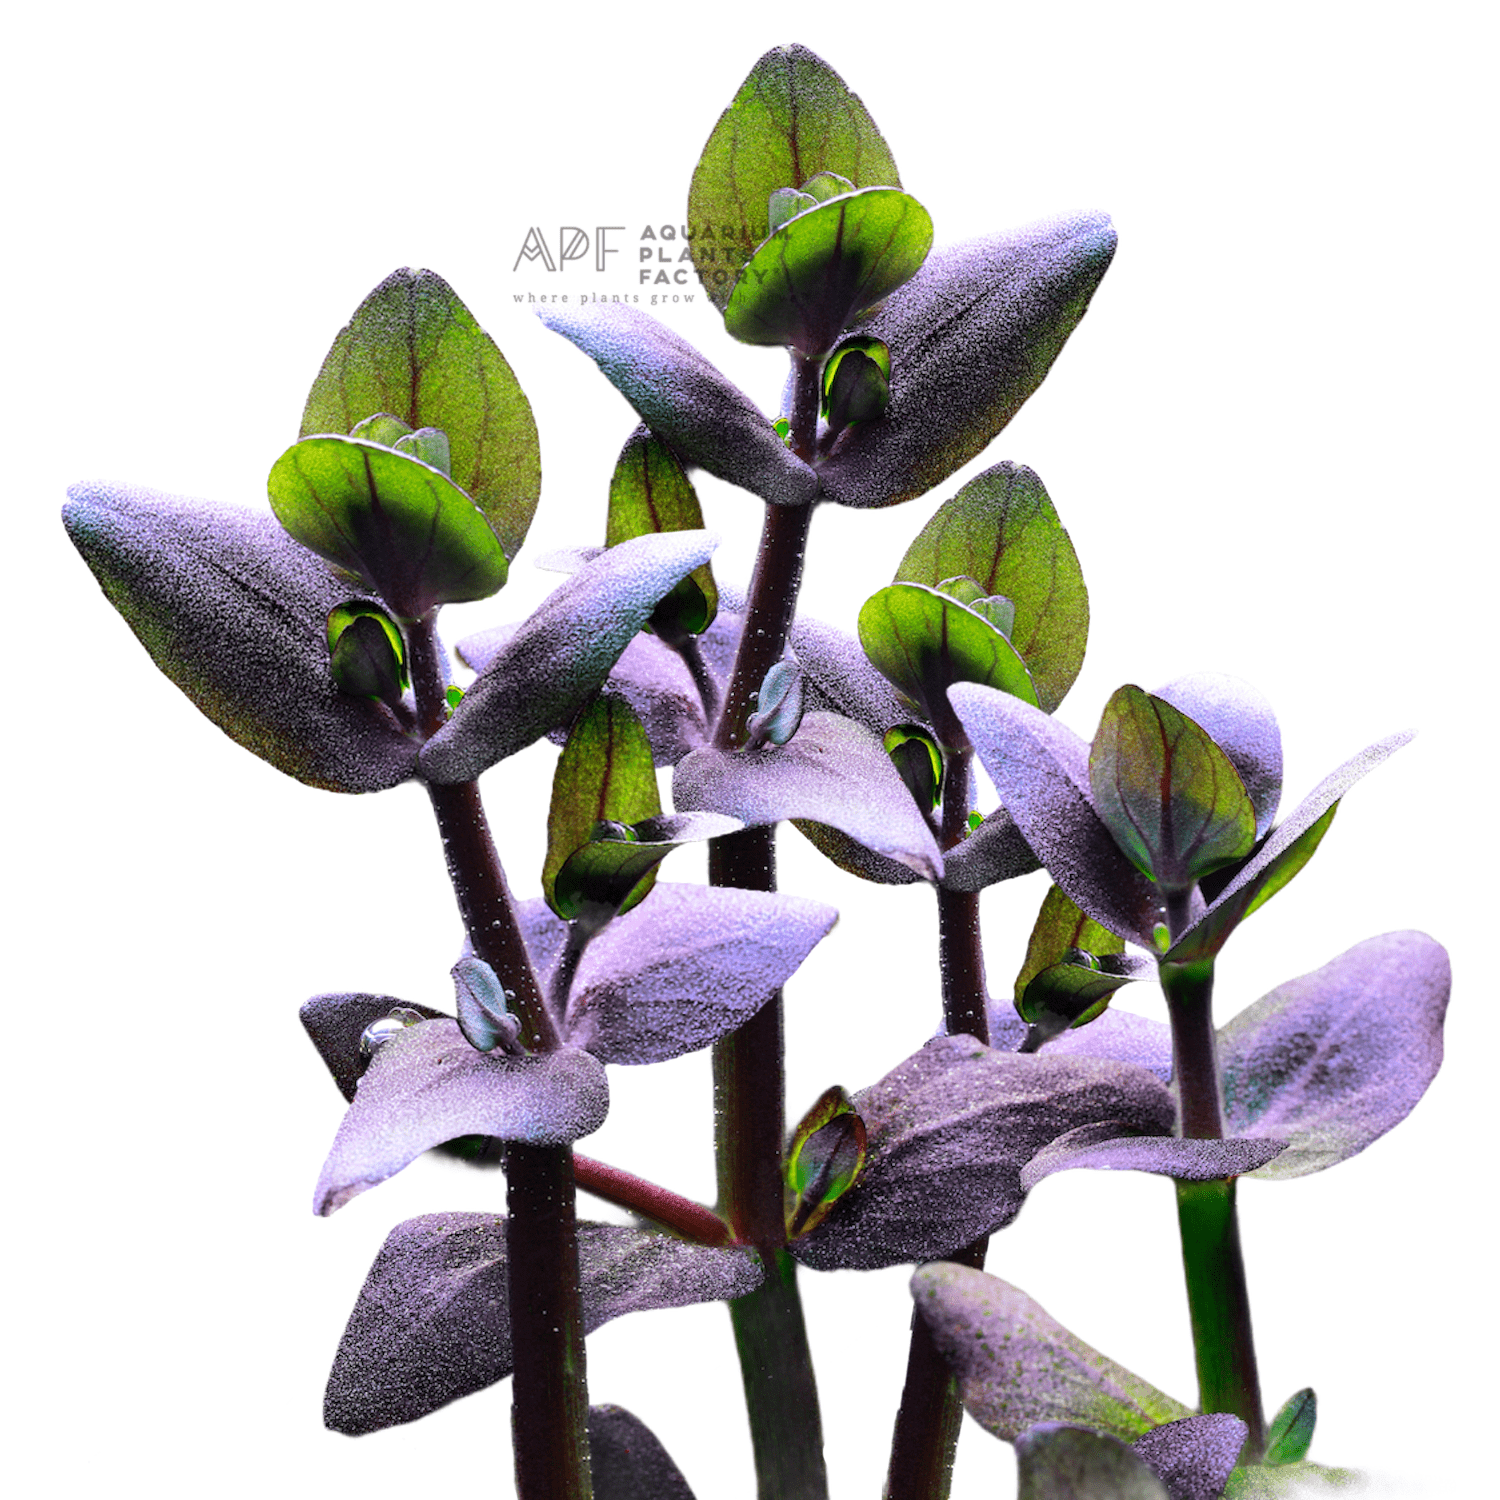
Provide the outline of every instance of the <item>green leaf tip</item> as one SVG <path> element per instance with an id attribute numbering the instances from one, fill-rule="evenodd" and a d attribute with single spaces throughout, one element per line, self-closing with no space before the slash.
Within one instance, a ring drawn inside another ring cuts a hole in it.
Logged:
<path id="1" fill-rule="evenodd" d="M 1265 1462 L 1268 1467 L 1296 1463 L 1304 1459 L 1310 1447 L 1316 1423 L 1317 1411 L 1316 1395 L 1312 1388 L 1304 1388 L 1289 1398 L 1275 1415 L 1267 1430 Z"/>
<path id="2" fill-rule="evenodd" d="M 795 1129 L 784 1167 L 789 1197 L 786 1216 L 788 1238 L 804 1235 L 823 1221 L 836 1202 L 853 1187 L 863 1169 L 867 1150 L 867 1137 L 864 1123 L 841 1086 L 832 1086 L 822 1094 Z"/>
<path id="3" fill-rule="evenodd" d="M 689 193 L 688 212 L 695 269 L 711 300 L 723 311 L 751 253 L 775 228 L 766 212 L 774 194 L 789 193 L 822 202 L 831 188 L 901 187 L 893 156 L 866 108 L 835 71 L 807 48 L 795 44 L 771 49 L 759 59 L 711 133 L 695 169 Z"/>
<path id="4" fill-rule="evenodd" d="M 450 477 L 473 501 L 492 528 L 508 558 L 513 558 L 524 540 L 540 495 L 540 445 L 530 406 L 508 362 L 448 283 L 433 271 L 401 268 L 386 278 L 363 301 L 333 343 L 307 398 L 298 435 L 350 435 L 374 412 L 420 439 L 408 447 Z M 450 450 L 449 464 L 436 462 L 422 449 L 436 443 L 421 430 L 438 429 Z M 359 436 L 394 445 L 396 439 L 360 432 Z"/>

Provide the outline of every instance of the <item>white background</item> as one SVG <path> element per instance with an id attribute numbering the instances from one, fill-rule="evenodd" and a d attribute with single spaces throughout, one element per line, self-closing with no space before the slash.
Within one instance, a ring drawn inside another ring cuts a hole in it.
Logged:
<path id="1" fill-rule="evenodd" d="M 834 63 L 868 104 L 944 242 L 1083 207 L 1113 212 L 1122 245 L 1093 307 L 1043 389 L 984 457 L 1032 464 L 1070 527 L 1093 595 L 1094 641 L 1062 719 L 1088 735 L 1113 687 L 1215 668 L 1256 680 L 1282 713 L 1290 800 L 1368 740 L 1413 724 L 1420 739 L 1353 793 L 1312 867 L 1229 945 L 1221 965 L 1222 1015 L 1378 931 L 1421 926 L 1451 945 L 1456 972 L 1448 1064 L 1411 1120 L 1360 1158 L 1293 1184 L 1246 1182 L 1241 1205 L 1267 1403 L 1311 1383 L 1321 1398 L 1314 1458 L 1373 1469 L 1396 1495 L 1483 1494 L 1478 1455 L 1493 1396 L 1490 1183 L 1478 1137 L 1496 1091 L 1489 851 L 1494 839 L 1492 514 L 1494 189 L 1479 7 L 1370 5 L 930 7 L 878 24 L 873 7 L 821 7 L 797 24 L 740 8 L 658 5 L 626 13 L 341 3 L 215 8 L 60 4 L 13 25 L 9 73 L 8 424 L 12 819 L 9 1039 L 9 1454 L 26 1496 L 406 1495 L 416 1486 L 509 1495 L 506 1392 L 480 1394 L 414 1426 L 352 1441 L 321 1429 L 321 1384 L 364 1271 L 390 1225 L 417 1212 L 500 1206 L 502 1181 L 427 1159 L 326 1222 L 310 1215 L 310 1190 L 342 1105 L 295 1019 L 306 995 L 360 987 L 443 1005 L 459 934 L 421 791 L 346 799 L 297 786 L 230 743 L 157 674 L 67 545 L 55 514 L 65 483 L 95 476 L 256 504 L 329 341 L 368 289 L 401 263 L 439 269 L 499 341 L 532 398 L 543 439 L 543 508 L 505 596 L 452 614 L 449 636 L 524 612 L 553 581 L 527 564 L 550 544 L 600 539 L 609 466 L 633 419 L 593 366 L 513 303 L 517 291 L 620 289 L 630 276 L 511 269 L 526 230 L 678 225 L 700 144 L 764 48 L 799 39 Z M 1047 1181 L 989 1260 L 1085 1338 L 1183 1399 L 1194 1392 L 1169 1186 L 1152 1177 L 1077 1172 Z M 864 1086 L 925 1039 L 936 1015 L 933 903 L 924 890 L 869 888 L 836 873 L 787 833 L 782 884 L 838 903 L 845 916 L 789 992 L 789 1103 L 794 1116 L 829 1082 Z M 649 1421 L 706 1500 L 754 1494 L 727 1317 L 711 1307 L 623 1319 L 589 1341 L 591 1391 Z M 878 1494 L 906 1342 L 905 1271 L 803 1277 L 837 1500 Z M 704 1057 L 613 1077 L 615 1112 L 587 1149 L 702 1197 L 712 1195 Z M 812 612 L 849 627 L 952 481 L 928 498 L 882 514 L 819 511 L 804 595 Z M 541 747 L 490 773 L 486 795 L 517 890 L 536 892 L 550 751 Z M 781 356 L 732 345 L 702 300 L 665 314 L 767 406 L 780 388 Z M 1043 887 L 1038 876 L 984 898 L 992 980 L 1008 985 Z M 705 480 L 725 578 L 744 580 L 760 504 Z M 965 1423 L 956 1500 L 1009 1494 L 1010 1449 Z"/>

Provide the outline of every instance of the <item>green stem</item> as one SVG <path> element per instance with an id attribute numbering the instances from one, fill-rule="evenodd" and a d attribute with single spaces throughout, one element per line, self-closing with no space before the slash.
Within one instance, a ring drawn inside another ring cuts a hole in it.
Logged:
<path id="1" fill-rule="evenodd" d="M 963 1412 L 955 1380 L 920 1314 L 912 1313 L 907 1372 L 895 1425 L 885 1493 L 887 1500 L 947 1500 Z M 953 892 L 937 887 L 939 919 L 939 960 L 945 1028 L 949 1035 L 969 1034 L 989 1044 L 987 996 L 977 893 Z M 945 751 L 941 847 L 952 850 L 967 834 L 972 751 Z M 989 1242 L 986 1236 L 946 1258 L 982 1270 Z"/>
<path id="2" fill-rule="evenodd" d="M 507 1253 L 513 1358 L 512 1421 L 517 1493 L 521 1500 L 591 1500 L 584 1340 L 580 1305 L 572 1154 L 569 1146 L 530 1146 L 510 1142 L 505 1151 L 508 1208 Z M 467 932 L 476 955 L 490 964 L 511 996 L 525 1043 L 536 1051 L 554 1050 L 560 1043 L 557 1028 L 532 968 L 475 781 L 446 786 L 428 784 L 450 876 Z M 429 737 L 446 722 L 445 675 L 431 615 L 409 627 L 411 668 L 419 725 Z"/>
<path id="3" fill-rule="evenodd" d="M 715 1140 L 720 1211 L 739 1240 L 757 1247 L 768 1274 L 760 1289 L 730 1304 L 743 1380 L 757 1474 L 759 1500 L 826 1500 L 827 1487 L 818 1396 L 792 1259 L 787 1255 L 782 1164 L 785 1140 L 782 995 L 779 990 L 744 1025 L 714 1044 Z M 740 644 L 714 736 L 715 748 L 728 751 L 742 743 L 751 700 L 770 667 L 782 657 L 800 586 L 812 507 L 767 506 Z M 712 885 L 775 891 L 774 827 L 762 827 L 710 841 L 709 874 Z M 807 459 L 814 451 L 818 407 L 818 366 L 794 355 L 792 447 Z"/>
<path id="4" fill-rule="evenodd" d="M 1231 1179 L 1176 1183 L 1183 1260 L 1202 1412 L 1229 1412 L 1244 1420 L 1249 1430 L 1242 1458 L 1257 1463 L 1264 1452 L 1265 1428 L 1246 1279 L 1237 1221 L 1235 1181 Z M 1212 1016 L 1213 965 L 1212 960 L 1193 964 L 1162 963 L 1160 976 L 1172 1026 L 1175 1076 L 1178 1086 L 1182 1135 L 1187 1138 L 1220 1139 L 1223 1135 L 1221 1086 Z"/>

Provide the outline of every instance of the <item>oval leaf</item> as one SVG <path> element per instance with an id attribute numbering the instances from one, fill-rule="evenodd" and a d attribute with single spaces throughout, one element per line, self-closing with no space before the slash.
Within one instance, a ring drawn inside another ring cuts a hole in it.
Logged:
<path id="1" fill-rule="evenodd" d="M 1288 1399 L 1276 1414 L 1267 1430 L 1265 1463 L 1271 1466 L 1278 1466 L 1302 1461 L 1310 1447 L 1316 1424 L 1317 1410 L 1316 1395 L 1312 1388 L 1303 1388 Z"/>
<path id="2" fill-rule="evenodd" d="M 1226 1127 L 1241 1137 L 1288 1139 L 1289 1149 L 1255 1174 L 1267 1178 L 1290 1178 L 1321 1170 L 1358 1153 L 1408 1115 L 1438 1071 L 1442 1058 L 1442 1028 L 1452 982 L 1448 958 L 1442 946 L 1423 933 L 1408 930 L 1366 940 L 1314 972 L 1285 983 L 1231 1019 L 1218 1033 Z"/>
<path id="3" fill-rule="evenodd" d="M 818 476 L 786 446 L 772 424 L 744 394 L 683 338 L 640 311 L 623 304 L 590 304 L 574 309 L 549 309 L 540 315 L 545 323 L 591 357 L 651 430 L 668 442 L 680 459 L 774 504 L 808 504 L 817 495 Z"/>
<path id="4" fill-rule="evenodd" d="M 407 1220 L 391 1231 L 371 1268 L 341 1339 L 325 1394 L 324 1423 L 334 1430 L 355 1436 L 408 1422 L 503 1379 L 512 1369 L 505 1217 L 479 1213 L 442 1213 Z M 584 1222 L 578 1225 L 579 1281 L 585 1333 L 625 1313 L 738 1297 L 752 1291 L 764 1277 L 757 1256 L 747 1249 L 699 1247 L 669 1236 L 622 1227 Z"/>
<path id="5" fill-rule="evenodd" d="M 890 347 L 893 397 L 881 420 L 853 428 L 819 469 L 825 499 L 864 508 L 895 504 L 926 493 L 982 451 L 1035 391 L 1086 309 L 1113 255 L 1116 237 L 1107 215 L 1086 215 L 1032 225 L 1008 235 L 973 241 L 932 253 L 917 276 L 894 292 L 861 331 Z"/>
<path id="6" fill-rule="evenodd" d="M 745 753 L 723 752 L 711 747 L 699 748 L 679 763 L 673 777 L 673 799 L 678 808 L 720 812 L 751 826 L 802 818 L 834 826 L 875 852 L 908 866 L 924 879 L 935 880 L 943 873 L 942 857 L 930 827 L 922 817 L 879 739 L 856 723 L 832 714 L 808 713 L 798 733 L 787 745 Z"/>
<path id="7" fill-rule="evenodd" d="M 349 600 L 348 584 L 285 533 L 270 516 L 130 487 L 75 485 L 62 515 L 68 533 L 99 583 L 164 674 L 225 734 L 286 774 L 315 787 L 349 793 L 378 791 L 414 776 L 417 748 L 383 706 L 339 691 L 333 681 L 325 628 L 330 611 Z"/>
<path id="8" fill-rule="evenodd" d="M 726 331 L 744 343 L 789 346 L 807 358 L 820 359 L 832 350 L 845 329 L 918 272 L 932 245 L 932 218 L 918 201 L 892 187 L 874 187 L 833 198 L 794 216 L 759 246 L 745 266 L 724 310 Z"/>
<path id="9" fill-rule="evenodd" d="M 1136 1440 L 1132 1449 L 1164 1483 L 1172 1500 L 1219 1500 L 1248 1435 L 1247 1425 L 1238 1417 L 1225 1413 L 1205 1413 L 1162 1425 Z"/>
<path id="10" fill-rule="evenodd" d="M 1025 839 L 1055 881 L 1084 913 L 1108 930 L 1152 949 L 1154 928 L 1162 916 L 1159 891 L 1127 860 L 1094 807 L 1089 785 L 1088 745 L 1056 720 L 1008 694 L 961 683 L 950 691 L 950 700 L 1004 804 Z"/>
<path id="11" fill-rule="evenodd" d="M 618 1405 L 590 1406 L 587 1422 L 593 1500 L 694 1500 L 687 1482 L 658 1439 L 640 1419 Z"/>
<path id="12" fill-rule="evenodd" d="M 1045 1146 L 1027 1165 L 1021 1173 L 1021 1185 L 1028 1193 L 1037 1183 L 1056 1172 L 1078 1168 L 1141 1171 L 1185 1181 L 1204 1181 L 1243 1174 L 1264 1165 L 1285 1150 L 1285 1140 L 1212 1140 L 1123 1134 L 1113 1121 L 1078 1127 Z"/>
<path id="13" fill-rule="evenodd" d="M 947 749 L 966 749 L 970 743 L 947 700 L 947 688 L 962 681 L 1001 690 L 1035 707 L 1037 695 L 1026 665 L 1006 637 L 979 613 L 938 590 L 921 585 L 900 583 L 879 590 L 861 608 L 858 623 L 860 642 L 873 665 L 907 697 L 934 728 L 938 738 Z"/>
<path id="14" fill-rule="evenodd" d="M 711 555 L 717 539 L 704 532 L 675 532 L 636 538 L 609 549 L 561 584 L 502 646 L 464 696 L 447 725 L 422 748 L 420 768 L 431 781 L 450 783 L 474 779 L 485 769 L 569 721 L 603 683 L 621 653 L 667 591 Z"/>
<path id="15" fill-rule="evenodd" d="M 584 1047 L 605 1063 L 639 1064 L 660 1061 L 700 1049 L 747 1020 L 790 977 L 838 918 L 835 908 L 783 894 L 660 883 L 645 903 L 604 927 L 584 952 L 571 992 L 565 1031 L 570 1045 Z"/>
<path id="16" fill-rule="evenodd" d="M 1088 596 L 1074 549 L 1038 476 L 1029 468 L 1005 461 L 976 477 L 941 505 L 905 553 L 894 580 L 936 587 L 953 576 L 966 575 L 982 585 L 984 594 L 1008 597 L 1016 609 L 1009 639 L 1029 670 L 1038 704 L 1046 713 L 1054 711 L 1076 678 L 1083 661 L 1089 623 Z"/>
<path id="17" fill-rule="evenodd" d="M 1174 1500 L 1155 1473 L 1128 1445 L 1113 1436 L 1078 1427 L 1052 1423 L 1039 1423 L 1018 1436 L 1015 1441 L 1018 1472 L 1017 1500 L 1078 1500 L 1082 1497 L 1107 1497 L 1111 1500 Z"/>
<path id="18" fill-rule="evenodd" d="M 410 1026 L 380 1047 L 359 1082 L 355 1097 L 339 1128 L 315 1190 L 314 1212 L 328 1216 L 355 1196 L 389 1178 L 431 1147 L 464 1135 L 482 1135 L 536 1145 L 564 1145 L 599 1128 L 608 1109 L 608 1090 L 603 1067 L 586 1053 L 570 1048 L 524 1058 L 477 1052 L 462 1035 L 456 1022 L 445 1018 Z"/>
<path id="19" fill-rule="evenodd" d="M 1140 1068 L 1098 1060 L 1026 1056 L 992 1050 L 968 1036 L 939 1037 L 851 1101 L 867 1127 L 868 1151 L 862 1177 L 815 1230 L 796 1243 L 797 1257 L 817 1269 L 873 1268 L 942 1256 L 1011 1221 L 1024 1202 L 1020 1171 L 1035 1153 L 1065 1131 L 1097 1120 L 1126 1121 L 1152 1133 L 1170 1129 L 1175 1112 L 1170 1093 L 1160 1081 Z"/>
<path id="20" fill-rule="evenodd" d="M 938 1347 L 954 1369 L 964 1407 L 988 1432 L 1010 1441 L 1038 1422 L 1075 1422 L 1130 1442 L 1158 1426 L 1190 1416 L 1188 1409 L 1070 1333 L 1024 1293 L 993 1276 L 948 1262 L 921 1267 L 912 1278 L 912 1296 Z"/>
<path id="21" fill-rule="evenodd" d="M 703 518 L 697 495 L 681 463 L 665 442 L 641 426 L 627 439 L 611 479 L 606 528 L 606 546 L 612 546 L 636 536 L 665 531 L 702 530 Z M 717 613 L 718 594 L 711 568 L 706 564 L 697 569 L 666 598 L 653 615 L 652 625 L 670 635 L 704 633 Z"/>
<path id="22" fill-rule="evenodd" d="M 1231 762 L 1201 727 L 1164 701 L 1128 685 L 1117 690 L 1105 708 L 1088 760 L 1093 804 L 1121 849 L 1142 872 L 1167 891 L 1187 891 L 1202 877 L 1249 853 L 1255 837 L 1255 811 Z"/>
<path id="23" fill-rule="evenodd" d="M 357 575 L 402 618 L 416 620 L 437 604 L 482 599 L 501 589 L 507 577 L 507 558 L 498 538 L 474 503 L 440 471 L 395 450 L 351 438 L 329 436 L 304 439 L 286 451 L 273 467 L 267 482 L 272 510 L 289 533 L 310 550 Z"/>
<path id="24" fill-rule="evenodd" d="M 451 455 L 449 474 L 480 510 L 512 559 L 526 536 L 540 492 L 539 441 L 529 404 L 504 356 L 447 283 L 432 271 L 401 268 L 385 279 L 365 300 L 335 340 L 312 387 L 303 414 L 299 435 L 345 434 L 374 413 L 392 414 L 411 429 L 436 428 L 446 435 Z"/>
<path id="25" fill-rule="evenodd" d="M 629 825 L 661 813 L 650 743 L 638 719 L 625 701 L 606 693 L 593 699 L 574 721 L 554 772 L 548 823 L 548 846 L 542 874 L 543 891 L 554 910 L 567 919 L 579 915 L 575 902 L 569 911 L 559 905 L 556 889 L 558 874 L 569 857 L 589 845 L 596 825 L 605 821 Z M 648 874 L 636 892 L 626 888 L 632 905 L 650 890 Z"/>
<path id="26" fill-rule="evenodd" d="M 793 45 L 769 50 L 758 61 L 711 134 L 694 171 L 687 204 L 694 265 L 709 296 L 722 311 L 754 247 L 767 237 L 770 196 L 783 189 L 813 188 L 824 174 L 837 174 L 856 187 L 901 186 L 893 157 L 868 111 L 833 69 L 805 47 Z"/>

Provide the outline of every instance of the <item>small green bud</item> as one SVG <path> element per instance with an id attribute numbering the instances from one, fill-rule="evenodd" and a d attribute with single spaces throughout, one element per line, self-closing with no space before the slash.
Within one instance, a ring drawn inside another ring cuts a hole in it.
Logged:
<path id="1" fill-rule="evenodd" d="M 747 720 L 747 749 L 758 749 L 768 744 L 781 747 L 791 739 L 800 725 L 804 709 L 803 670 L 795 661 L 783 660 L 774 664 L 767 673 L 756 696 L 756 710 Z"/>
<path id="2" fill-rule="evenodd" d="M 936 807 L 940 799 L 943 776 L 943 762 L 941 750 L 927 731 L 915 724 L 906 724 L 889 729 L 884 736 L 884 746 L 917 804 L 925 813 Z"/>
<path id="3" fill-rule="evenodd" d="M 789 1239 L 806 1233 L 824 1219 L 837 1201 L 854 1186 L 863 1168 L 867 1147 L 866 1128 L 841 1087 L 833 1086 L 823 1094 L 795 1129 L 784 1172 L 789 1195 L 786 1220 Z"/>
<path id="4" fill-rule="evenodd" d="M 394 706 L 400 702 L 409 682 L 404 639 L 398 625 L 378 606 L 362 601 L 351 601 L 330 611 L 327 624 L 331 674 L 338 690 L 352 696 L 375 698 Z"/>

